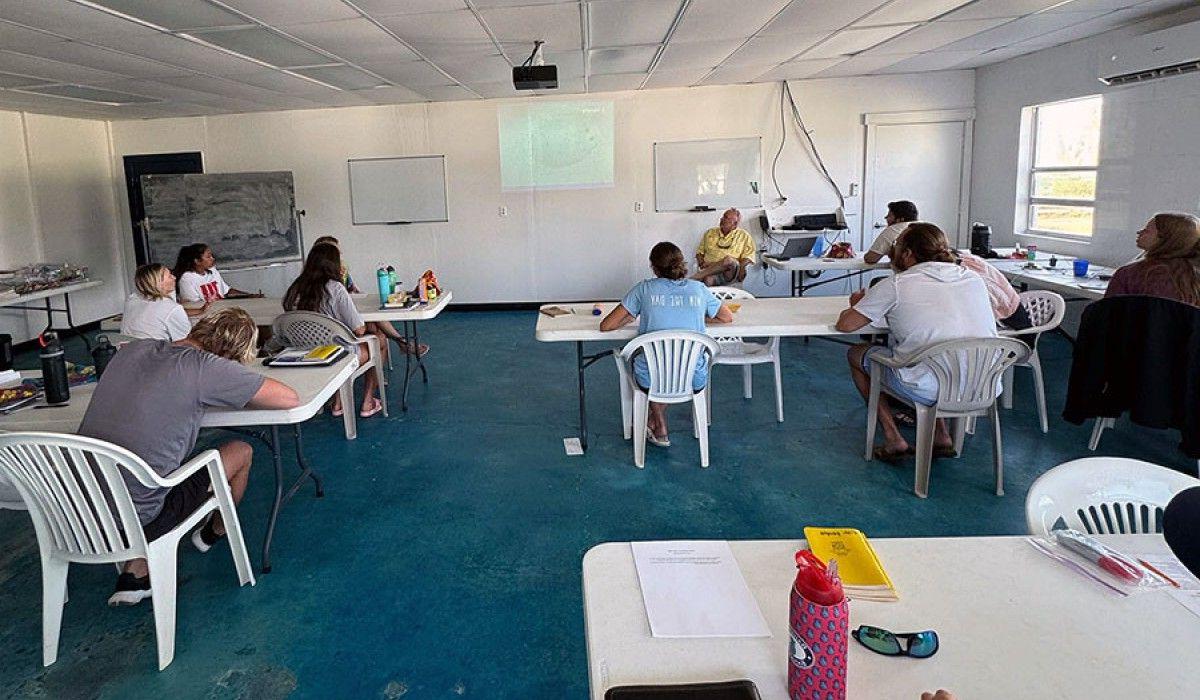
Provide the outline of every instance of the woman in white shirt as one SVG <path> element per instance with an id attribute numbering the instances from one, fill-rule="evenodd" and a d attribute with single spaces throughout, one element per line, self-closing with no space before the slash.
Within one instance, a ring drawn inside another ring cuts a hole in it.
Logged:
<path id="1" fill-rule="evenodd" d="M 254 298 L 261 297 L 262 293 L 254 294 L 231 288 L 223 279 L 222 275 L 215 267 L 215 259 L 210 247 L 202 243 L 197 243 L 181 248 L 173 272 L 178 279 L 178 302 L 183 303 L 209 302 L 225 298 Z"/>
<path id="2" fill-rule="evenodd" d="M 132 337 L 163 340 L 174 342 L 182 339 L 188 335 L 191 329 L 187 311 L 173 299 L 176 277 L 163 264 L 155 263 L 139 267 L 135 274 L 135 292 L 129 295 L 124 306 L 120 333 Z"/>
<path id="3" fill-rule="evenodd" d="M 888 353 L 901 358 L 913 356 L 929 345 L 956 339 L 997 337 L 996 326 L 986 285 L 979 275 L 958 265 L 942 231 L 932 223 L 910 223 L 892 247 L 892 264 L 895 274 L 866 289 L 851 294 L 849 307 L 840 314 L 836 327 L 841 332 L 854 332 L 868 325 L 890 330 L 889 348 L 864 344 L 851 348 L 848 357 L 854 383 L 864 397 L 868 397 L 870 385 L 869 356 L 874 353 Z M 919 366 L 897 370 L 885 369 L 884 380 L 890 389 L 917 403 L 931 406 L 937 397 L 937 381 L 929 367 Z M 912 450 L 898 429 L 886 396 L 881 396 L 878 411 L 886 445 L 875 448 L 874 457 L 883 461 L 894 461 Z M 937 420 L 933 456 L 954 456 L 953 442 L 943 420 Z"/>

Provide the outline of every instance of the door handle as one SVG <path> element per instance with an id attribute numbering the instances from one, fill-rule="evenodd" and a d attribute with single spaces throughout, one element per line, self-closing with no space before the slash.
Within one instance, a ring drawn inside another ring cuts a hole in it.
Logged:
<path id="1" fill-rule="evenodd" d="M 873 228 L 877 229 L 881 229 L 884 228 L 884 225 L 879 223 L 874 223 Z"/>

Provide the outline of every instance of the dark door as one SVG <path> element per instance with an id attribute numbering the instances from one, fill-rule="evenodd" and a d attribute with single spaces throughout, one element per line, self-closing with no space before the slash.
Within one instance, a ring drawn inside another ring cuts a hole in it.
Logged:
<path id="1" fill-rule="evenodd" d="M 138 266 L 157 261 L 171 266 L 175 260 L 151 260 L 143 226 L 145 215 L 140 177 L 149 174 L 184 174 L 203 173 L 201 152 L 134 155 L 124 157 L 124 167 L 136 258 Z"/>

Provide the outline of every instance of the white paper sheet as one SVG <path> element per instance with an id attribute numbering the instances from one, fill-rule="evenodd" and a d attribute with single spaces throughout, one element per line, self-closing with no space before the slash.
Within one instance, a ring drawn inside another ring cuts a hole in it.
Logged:
<path id="1" fill-rule="evenodd" d="M 1195 615 L 1200 617 L 1200 591 L 1191 590 L 1191 591 L 1172 589 L 1168 590 L 1168 594 Z"/>
<path id="2" fill-rule="evenodd" d="M 632 542 L 632 549 L 652 636 L 664 638 L 712 637 L 771 637 L 770 631 L 756 601 L 747 586 L 739 566 L 726 541 L 657 541 L 659 542 Z"/>
<path id="3" fill-rule="evenodd" d="M 1200 579 L 1193 575 L 1173 554 L 1160 552 L 1126 555 L 1146 563 L 1178 584 L 1178 590 L 1187 591 L 1200 591 Z"/>

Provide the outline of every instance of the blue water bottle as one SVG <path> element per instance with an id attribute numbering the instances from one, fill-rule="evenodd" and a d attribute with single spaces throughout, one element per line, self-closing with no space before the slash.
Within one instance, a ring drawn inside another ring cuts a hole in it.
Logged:
<path id="1" fill-rule="evenodd" d="M 816 235 L 810 254 L 814 257 L 821 257 L 824 250 L 825 239 L 824 234 Z"/>
<path id="2" fill-rule="evenodd" d="M 391 276 L 385 268 L 381 266 L 377 270 L 377 282 L 382 306 L 386 305 L 391 291 Z"/>

